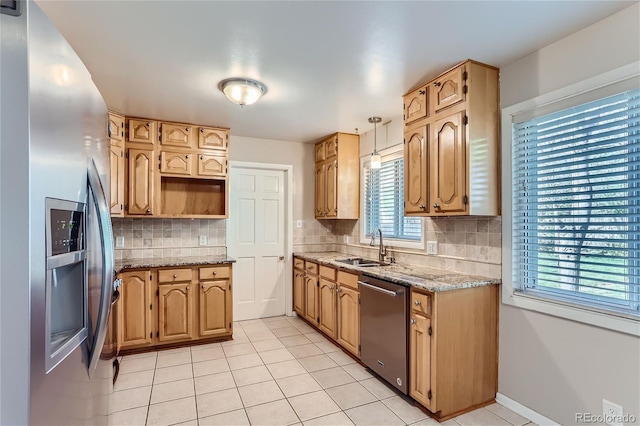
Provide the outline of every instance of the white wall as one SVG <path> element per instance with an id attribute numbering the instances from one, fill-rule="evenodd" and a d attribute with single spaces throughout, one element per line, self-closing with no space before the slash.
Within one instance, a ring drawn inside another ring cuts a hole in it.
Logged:
<path id="1" fill-rule="evenodd" d="M 314 213 L 314 157 L 315 153 L 313 144 L 291 142 L 235 136 L 231 135 L 229 144 L 231 161 L 240 161 L 293 165 L 293 219 L 314 219 Z"/>
<path id="2" fill-rule="evenodd" d="M 575 424 L 575 413 L 584 412 L 601 415 L 603 398 L 623 406 L 624 411 L 640 419 L 640 338 L 509 306 L 501 305 L 500 328 L 499 392 L 561 424 Z M 501 103 L 503 108 L 634 62 L 640 60 L 640 5 L 636 4 L 628 8 L 525 57 L 501 69 Z"/>

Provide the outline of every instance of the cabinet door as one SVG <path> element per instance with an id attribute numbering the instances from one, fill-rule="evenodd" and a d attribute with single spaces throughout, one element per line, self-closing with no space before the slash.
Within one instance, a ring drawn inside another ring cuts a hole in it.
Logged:
<path id="1" fill-rule="evenodd" d="M 198 133 L 198 147 L 201 149 L 209 149 L 222 150 L 226 151 L 228 144 L 228 131 L 225 129 L 200 127 Z"/>
<path id="2" fill-rule="evenodd" d="M 110 210 L 112 216 L 122 216 L 124 212 L 124 179 L 125 169 L 124 150 L 122 147 L 115 145 L 111 145 L 110 150 Z"/>
<path id="3" fill-rule="evenodd" d="M 325 144 L 325 153 L 326 159 L 329 159 L 337 156 L 338 150 L 338 136 L 334 136 L 326 141 Z"/>
<path id="4" fill-rule="evenodd" d="M 199 299 L 199 332 L 202 337 L 231 334 L 232 310 L 231 284 L 226 280 L 209 282 L 200 282 Z"/>
<path id="5" fill-rule="evenodd" d="M 315 217 L 326 217 L 325 190 L 325 172 L 326 164 L 322 163 L 323 164 L 316 164 L 315 175 Z"/>
<path id="6" fill-rule="evenodd" d="M 405 213 L 410 214 L 429 213 L 428 198 L 427 152 L 427 124 L 405 134 L 404 155 L 404 166 L 405 172 L 404 181 Z"/>
<path id="7" fill-rule="evenodd" d="M 296 269 L 294 269 L 293 296 L 293 308 L 299 316 L 305 316 L 305 289 L 304 272 Z"/>
<path id="8" fill-rule="evenodd" d="M 198 176 L 210 176 L 227 177 L 227 169 L 228 161 L 227 157 L 223 154 L 224 155 L 198 155 Z"/>
<path id="9" fill-rule="evenodd" d="M 338 320 L 337 329 L 338 342 L 345 348 L 357 356 L 360 356 L 359 350 L 360 342 L 360 317 L 359 292 L 348 287 L 339 284 L 338 290 L 337 315 Z"/>
<path id="10" fill-rule="evenodd" d="M 338 210 L 337 202 L 338 196 L 338 177 L 337 168 L 338 164 L 337 160 L 327 162 L 325 170 L 325 186 L 326 206 L 325 204 L 326 212 L 326 217 L 336 217 Z"/>
<path id="11" fill-rule="evenodd" d="M 151 345 L 152 341 L 152 322 L 153 304 L 152 299 L 153 291 L 151 287 L 151 272 L 147 270 L 120 273 L 120 277 L 123 281 L 119 290 L 121 295 L 118 308 L 118 339 L 123 349 L 132 346 Z"/>
<path id="12" fill-rule="evenodd" d="M 320 142 L 315 145 L 315 161 L 318 162 L 324 161 L 326 159 L 325 142 Z"/>
<path id="13" fill-rule="evenodd" d="M 172 146 L 186 148 L 193 148 L 192 138 L 193 139 L 191 126 L 182 124 L 178 124 L 160 123 L 160 130 L 161 134 L 160 141 L 163 146 Z"/>
<path id="14" fill-rule="evenodd" d="M 159 285 L 159 293 L 158 326 L 159 330 L 158 339 L 159 342 L 166 342 L 184 340 L 188 340 L 192 338 L 193 308 L 193 303 L 191 283 L 170 284 L 165 284 Z"/>
<path id="15" fill-rule="evenodd" d="M 305 318 L 314 324 L 318 323 L 318 276 L 306 276 L 305 281 Z"/>
<path id="16" fill-rule="evenodd" d="M 335 339 L 336 335 L 336 284 L 330 281 L 320 278 L 320 285 L 318 293 L 319 299 L 319 329 L 331 337 Z"/>
<path id="17" fill-rule="evenodd" d="M 461 111 L 444 118 L 433 123 L 431 129 L 429 160 L 430 194 L 430 200 L 433 204 L 433 214 L 444 214 L 452 212 L 464 212 L 466 208 L 466 175 L 466 150 L 464 122 L 465 112 Z"/>
<path id="18" fill-rule="evenodd" d="M 153 145 L 155 143 L 156 135 L 156 122 L 148 120 L 136 119 L 128 119 L 128 142 L 144 143 Z"/>
<path id="19" fill-rule="evenodd" d="M 430 94 L 432 107 L 432 111 L 436 113 L 448 107 L 458 103 L 464 101 L 466 96 L 465 80 L 466 74 L 461 66 L 445 74 L 431 83 Z"/>
<path id="20" fill-rule="evenodd" d="M 411 92 L 404 97 L 404 118 L 405 124 L 427 117 L 427 112 L 428 106 L 427 99 L 428 88 L 426 85 Z"/>
<path id="21" fill-rule="evenodd" d="M 191 154 L 179 153 L 163 151 L 161 153 L 160 172 L 165 174 L 184 175 L 190 176 L 193 174 L 192 167 L 192 163 L 193 163 Z"/>
<path id="22" fill-rule="evenodd" d="M 109 136 L 111 144 L 114 145 L 123 146 L 124 140 L 124 117 L 116 114 L 109 113 L 109 124 L 108 122 L 109 130 Z"/>
<path id="23" fill-rule="evenodd" d="M 432 403 L 433 397 L 431 387 L 431 338 L 430 334 L 431 320 L 427 317 L 416 313 L 411 314 L 410 336 L 409 375 L 410 388 L 409 392 L 412 397 L 427 408 L 433 411 Z"/>
<path id="24" fill-rule="evenodd" d="M 129 149 L 128 153 L 129 159 L 128 176 L 129 174 L 128 199 L 128 214 L 135 215 L 144 215 L 153 213 L 153 196 L 154 192 L 153 169 L 153 162 L 154 152 L 147 150 Z"/>

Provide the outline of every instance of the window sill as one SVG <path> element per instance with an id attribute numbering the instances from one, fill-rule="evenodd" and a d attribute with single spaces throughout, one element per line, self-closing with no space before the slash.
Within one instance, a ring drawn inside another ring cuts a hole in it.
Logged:
<path id="1" fill-rule="evenodd" d="M 384 246 L 390 249 L 397 248 L 405 248 L 412 249 L 425 250 L 425 244 L 424 240 L 420 241 L 412 241 L 402 240 L 387 238 L 383 238 Z M 371 237 L 361 238 L 360 240 L 360 244 L 370 246 Z M 376 237 L 376 243 L 374 247 L 379 247 L 379 237 Z"/>
<path id="2" fill-rule="evenodd" d="M 513 292 L 511 286 L 505 285 L 502 289 L 502 302 L 507 305 L 542 313 L 615 331 L 640 337 L 640 319 L 622 316 L 592 308 L 579 306 L 556 300 L 518 292 Z"/>

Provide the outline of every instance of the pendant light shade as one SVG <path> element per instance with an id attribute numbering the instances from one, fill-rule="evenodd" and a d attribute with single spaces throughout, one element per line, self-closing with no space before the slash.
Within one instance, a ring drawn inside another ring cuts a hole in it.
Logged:
<path id="1" fill-rule="evenodd" d="M 267 92 L 267 87 L 263 84 L 255 80 L 242 78 L 231 78 L 220 81 L 218 88 L 224 93 L 228 100 L 241 106 L 250 105 L 254 103 L 263 95 Z"/>
<path id="2" fill-rule="evenodd" d="M 369 122 L 374 124 L 374 149 L 370 161 L 370 169 L 381 169 L 381 157 L 377 151 L 377 133 L 376 129 L 377 123 L 381 123 L 381 117 L 370 117 L 368 120 Z"/>

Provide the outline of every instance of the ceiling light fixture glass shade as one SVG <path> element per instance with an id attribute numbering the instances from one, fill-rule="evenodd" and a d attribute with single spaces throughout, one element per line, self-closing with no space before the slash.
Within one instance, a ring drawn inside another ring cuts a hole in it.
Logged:
<path id="1" fill-rule="evenodd" d="M 241 106 L 250 105 L 254 103 L 267 92 L 267 87 L 262 83 L 255 80 L 243 78 L 231 78 L 220 81 L 218 87 L 230 101 Z"/>
<path id="2" fill-rule="evenodd" d="M 381 169 L 381 157 L 377 151 L 377 136 L 376 125 L 381 122 L 381 117 L 370 117 L 368 120 L 369 122 L 374 124 L 374 149 L 370 161 L 370 169 Z"/>

